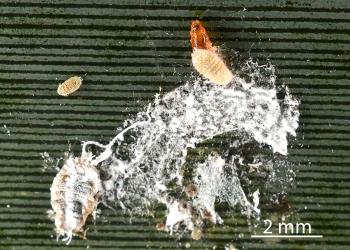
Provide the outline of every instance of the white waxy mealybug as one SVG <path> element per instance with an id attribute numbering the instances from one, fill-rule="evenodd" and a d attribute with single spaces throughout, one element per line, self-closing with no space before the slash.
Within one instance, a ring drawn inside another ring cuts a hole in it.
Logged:
<path id="1" fill-rule="evenodd" d="M 92 165 L 90 161 L 81 157 L 75 158 L 71 157 L 66 160 L 64 165 L 54 179 L 51 188 L 51 195 L 52 217 L 54 218 L 57 236 L 66 236 L 63 240 L 69 244 L 73 235 L 83 235 L 83 227 L 89 215 L 94 215 L 98 203 L 98 199 L 102 191 L 102 187 L 99 173 L 95 166 Z"/>
<path id="2" fill-rule="evenodd" d="M 222 85 L 226 85 L 232 81 L 233 75 L 231 71 L 227 67 L 221 58 L 214 52 L 209 50 L 199 49 L 194 49 L 192 56 L 192 62 L 195 69 L 201 74 L 212 82 L 216 84 Z"/>
<path id="3" fill-rule="evenodd" d="M 54 219 L 56 232 L 58 237 L 62 236 L 66 236 L 63 240 L 69 244 L 73 235 L 78 235 L 83 236 L 83 230 L 86 220 L 89 215 L 95 216 L 96 209 L 99 198 L 103 191 L 102 182 L 100 178 L 100 174 L 96 166 L 107 159 L 113 154 L 112 147 L 117 141 L 123 141 L 123 135 L 128 131 L 149 122 L 152 117 L 149 116 L 147 121 L 136 122 L 117 134 L 109 144 L 103 145 L 94 141 L 88 141 L 83 143 L 82 152 L 81 157 L 69 157 L 65 162 L 63 166 L 54 178 L 51 188 L 51 202 L 52 210 L 48 211 L 50 218 Z M 95 145 L 105 150 L 98 156 L 94 155 L 85 148 L 89 145 Z M 148 110 L 150 109 L 151 105 L 149 105 Z"/>
<path id="4" fill-rule="evenodd" d="M 71 94 L 79 89 L 82 83 L 82 78 L 77 76 L 73 76 L 62 83 L 58 86 L 57 93 L 62 96 L 67 96 Z"/>

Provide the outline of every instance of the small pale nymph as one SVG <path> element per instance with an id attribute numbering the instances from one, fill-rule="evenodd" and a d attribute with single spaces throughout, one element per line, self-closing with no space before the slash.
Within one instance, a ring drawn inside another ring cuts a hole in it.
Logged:
<path id="1" fill-rule="evenodd" d="M 71 77 L 62 83 L 58 86 L 57 93 L 62 96 L 67 96 L 71 94 L 79 89 L 82 83 L 82 78 L 77 76 L 72 76 L 74 77 Z"/>

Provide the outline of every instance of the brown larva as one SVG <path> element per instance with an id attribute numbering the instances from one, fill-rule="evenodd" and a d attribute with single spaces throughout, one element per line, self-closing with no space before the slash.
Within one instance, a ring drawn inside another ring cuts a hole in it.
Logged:
<path id="1" fill-rule="evenodd" d="M 165 225 L 162 223 L 157 223 L 156 226 L 156 230 L 159 231 L 164 231 L 165 229 Z"/>
<path id="2" fill-rule="evenodd" d="M 193 184 L 189 184 L 189 186 L 188 184 L 185 190 L 186 195 L 191 198 L 195 197 L 196 195 L 197 197 L 198 192 L 198 188 L 197 186 Z"/>
<path id="3" fill-rule="evenodd" d="M 98 199 L 102 189 L 99 173 L 95 166 L 91 165 L 90 161 L 80 157 L 75 158 L 71 157 L 66 160 L 64 165 L 54 179 L 51 188 L 51 195 L 52 217 L 54 218 L 56 230 L 58 238 L 61 236 L 66 236 L 63 240 L 69 244 L 73 235 L 83 235 L 83 227 L 89 215 L 94 215 L 98 203 Z"/>
<path id="4" fill-rule="evenodd" d="M 73 76 L 62 83 L 58 86 L 57 93 L 62 96 L 67 96 L 71 94 L 79 89 L 82 83 L 82 78 L 77 76 Z"/>
<path id="5" fill-rule="evenodd" d="M 233 74 L 227 67 L 221 58 L 214 52 L 209 50 L 199 49 L 194 49 L 192 56 L 192 62 L 195 69 L 201 74 L 212 82 L 221 85 L 225 85 L 231 82 L 233 78 Z"/>

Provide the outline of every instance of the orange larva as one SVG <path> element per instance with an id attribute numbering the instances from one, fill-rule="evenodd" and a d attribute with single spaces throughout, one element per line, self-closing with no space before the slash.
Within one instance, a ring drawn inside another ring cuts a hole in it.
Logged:
<path id="1" fill-rule="evenodd" d="M 200 21 L 196 20 L 192 22 L 190 33 L 192 49 L 193 49 L 192 58 L 192 62 L 195 69 L 201 74 L 212 82 L 221 85 L 225 85 L 231 82 L 233 78 L 233 74 L 227 67 L 223 61 L 220 57 L 216 52 L 216 48 L 212 46 L 212 43 L 206 30 L 203 26 Z"/>
<path id="2" fill-rule="evenodd" d="M 95 212 L 98 202 L 99 195 L 102 191 L 102 187 L 99 173 L 95 166 L 91 165 L 89 161 L 81 158 L 75 158 L 71 157 L 66 160 L 64 165 L 54 179 L 51 188 L 51 203 L 56 232 L 58 237 L 65 236 L 64 240 L 69 244 L 73 235 L 83 235 L 83 227 L 85 224 L 87 217 Z"/>
<path id="3" fill-rule="evenodd" d="M 213 46 L 209 36 L 206 30 L 202 24 L 199 20 L 196 20 L 192 21 L 190 32 L 190 40 L 192 48 L 203 49 L 209 50 L 215 52 L 216 50 L 215 46 L 214 48 Z"/>
<path id="4" fill-rule="evenodd" d="M 57 93 L 62 96 L 67 96 L 71 94 L 79 89 L 82 83 L 82 78 L 77 76 L 73 76 L 62 83 L 58 86 Z"/>

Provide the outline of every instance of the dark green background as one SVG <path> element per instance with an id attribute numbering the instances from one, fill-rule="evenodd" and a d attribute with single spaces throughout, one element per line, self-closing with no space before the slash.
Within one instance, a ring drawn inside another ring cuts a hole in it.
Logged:
<path id="1" fill-rule="evenodd" d="M 298 220 L 311 223 L 315 234 L 324 234 L 323 239 L 252 241 L 245 218 L 224 212 L 225 226 L 210 227 L 202 241 L 193 242 L 187 237 L 179 241 L 163 233 L 156 232 L 154 226 L 159 219 L 145 218 L 134 218 L 131 225 L 128 217 L 105 209 L 95 225 L 89 222 L 88 241 L 73 239 L 69 249 L 106 249 L 183 248 L 188 241 L 194 249 L 214 248 L 223 249 L 224 245 L 232 240 L 237 248 L 254 249 L 350 249 L 350 169 L 349 96 L 350 2 L 346 0 L 322 1 L 245 1 L 112 1 L 86 0 L 67 1 L 27 0 L 21 1 L 1 0 L 0 5 L 0 249 L 63 249 L 67 247 L 53 239 L 53 224 L 47 219 L 46 212 L 50 207 L 49 188 L 55 173 L 42 173 L 40 153 L 45 151 L 58 158 L 68 149 L 69 140 L 74 151 L 79 149 L 81 140 L 108 141 L 126 118 L 138 111 L 158 93 L 161 85 L 163 93 L 172 89 L 185 80 L 184 73 L 191 72 L 190 61 L 189 26 L 192 19 L 199 17 L 203 19 L 216 45 L 222 44 L 245 55 L 263 59 L 269 58 L 278 69 L 279 79 L 291 88 L 291 92 L 301 100 L 301 115 L 297 138 L 290 150 L 290 160 L 302 164 L 297 174 L 295 189 L 290 190 L 288 200 Z M 68 99 L 56 94 L 57 84 L 73 75 L 81 75 L 85 78 L 82 88 Z M 270 212 L 261 218 L 280 218 L 279 212 Z"/>

